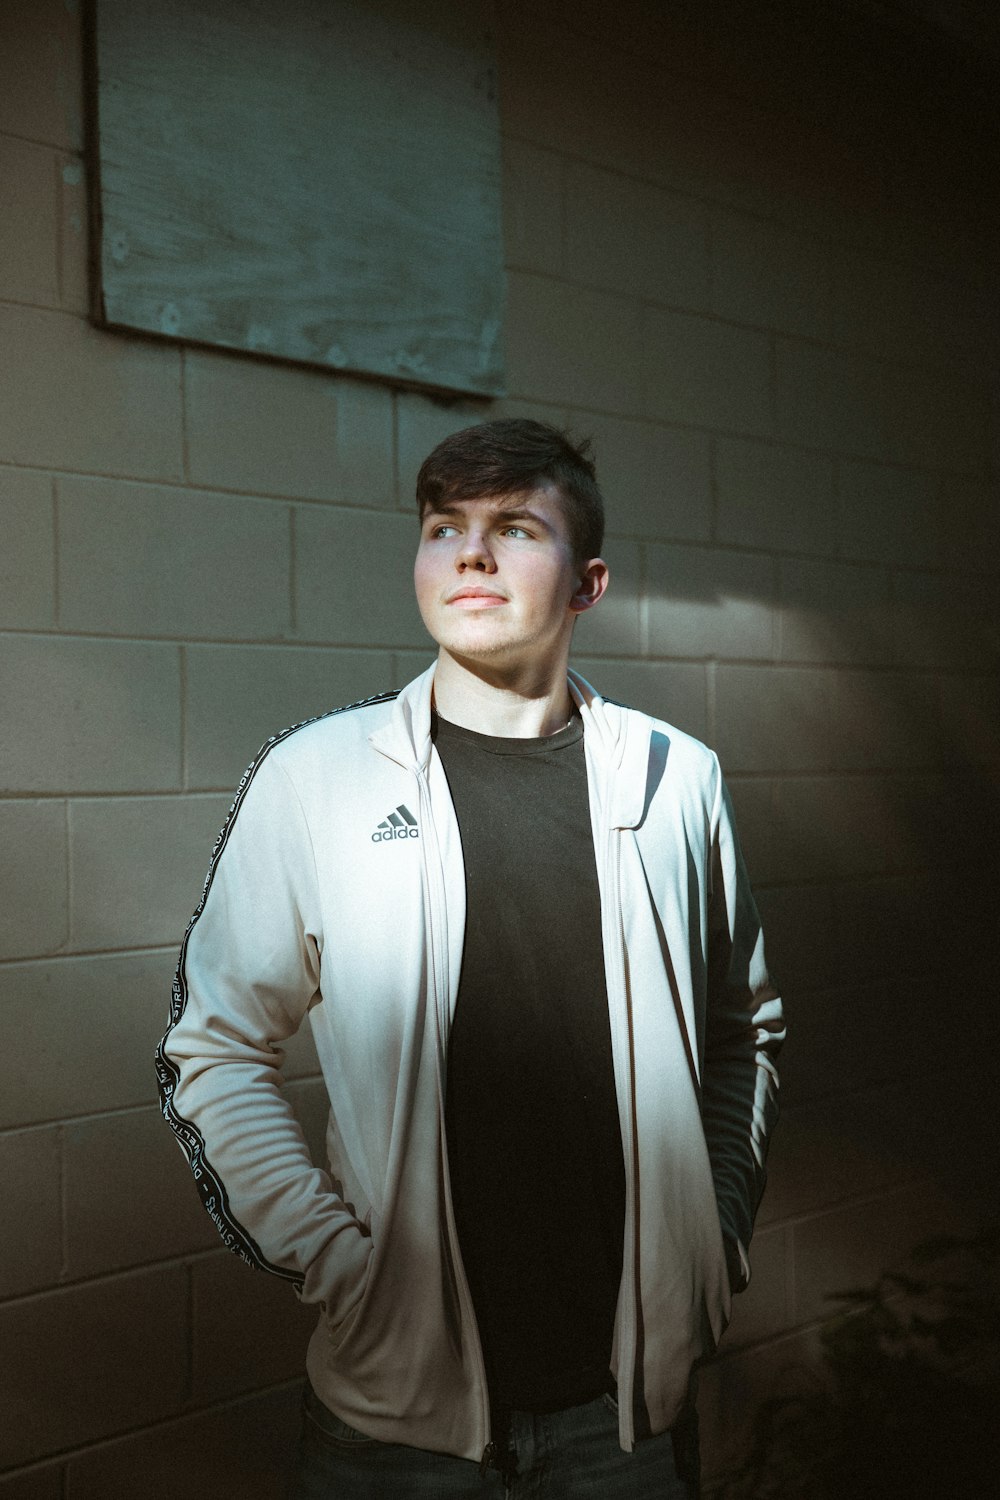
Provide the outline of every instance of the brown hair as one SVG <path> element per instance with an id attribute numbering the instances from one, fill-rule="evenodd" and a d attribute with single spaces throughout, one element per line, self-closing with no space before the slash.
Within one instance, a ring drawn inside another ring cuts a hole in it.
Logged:
<path id="1" fill-rule="evenodd" d="M 529 418 L 505 418 L 470 426 L 444 439 L 425 460 L 417 476 L 416 495 L 420 518 L 455 501 L 522 494 L 551 483 L 559 495 L 576 559 L 580 562 L 599 555 L 603 541 L 604 511 L 588 440 L 575 444 L 565 432 Z"/>

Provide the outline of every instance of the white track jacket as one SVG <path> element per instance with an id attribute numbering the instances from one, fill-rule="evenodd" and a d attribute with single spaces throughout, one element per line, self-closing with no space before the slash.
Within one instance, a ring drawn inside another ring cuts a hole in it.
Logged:
<path id="1" fill-rule="evenodd" d="M 321 1313 L 306 1362 L 316 1393 L 342 1419 L 374 1438 L 479 1459 L 490 1439 L 489 1401 L 478 1334 L 457 1240 L 449 1189 L 444 1109 L 448 1033 L 461 971 L 466 885 L 460 835 L 443 768 L 430 739 L 432 668 L 405 688 L 294 727 L 268 741 L 241 781 L 180 954 L 168 1029 L 156 1057 L 163 1112 L 188 1156 L 204 1202 L 228 1246 L 254 1265 L 284 1277 Z M 717 759 L 705 746 L 663 722 L 605 700 L 572 672 L 569 686 L 584 723 L 615 1074 L 627 1179 L 624 1254 L 613 1347 L 622 1447 L 630 1450 L 643 1406 L 653 1433 L 671 1426 L 685 1398 L 692 1362 L 715 1347 L 730 1315 L 723 1233 L 745 1248 L 763 1185 L 767 1136 L 776 1115 L 775 1055 L 783 1036 L 780 1004 L 766 974 L 762 939 Z M 281 1045 L 309 1015 L 330 1103 L 327 1171 L 313 1166 L 302 1133 L 280 1091 Z"/>

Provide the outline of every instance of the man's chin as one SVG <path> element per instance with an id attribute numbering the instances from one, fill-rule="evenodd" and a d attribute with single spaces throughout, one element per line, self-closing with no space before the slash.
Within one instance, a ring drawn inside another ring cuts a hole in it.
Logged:
<path id="1" fill-rule="evenodd" d="M 519 652 L 517 643 L 495 639 L 472 642 L 466 641 L 457 642 L 446 640 L 439 641 L 440 648 L 459 664 L 472 666 L 478 663 L 499 663 L 518 660 L 523 651 Z"/>
<path id="2" fill-rule="evenodd" d="M 461 631 L 447 630 L 435 637 L 440 650 L 457 664 L 480 676 L 486 671 L 537 675 L 538 671 L 547 672 L 568 652 L 568 642 L 541 634 L 526 637 L 509 628 L 505 629 Z"/>

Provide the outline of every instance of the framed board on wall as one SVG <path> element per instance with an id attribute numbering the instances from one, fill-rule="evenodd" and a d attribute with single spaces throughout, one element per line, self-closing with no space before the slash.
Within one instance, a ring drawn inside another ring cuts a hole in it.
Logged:
<path id="1" fill-rule="evenodd" d="M 504 294 L 500 202 L 500 154 L 489 0 L 261 0 L 93 0 L 98 263 L 95 316 L 107 325 L 458 392 L 495 396 L 503 391 L 501 341 Z"/>

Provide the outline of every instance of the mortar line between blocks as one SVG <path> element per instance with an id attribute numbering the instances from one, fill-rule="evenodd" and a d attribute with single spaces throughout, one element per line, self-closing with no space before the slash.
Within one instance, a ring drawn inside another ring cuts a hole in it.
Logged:
<path id="1" fill-rule="evenodd" d="M 63 820 L 66 858 L 64 891 L 65 899 L 64 948 L 70 948 L 72 939 L 73 898 L 72 861 L 72 831 L 70 811 L 70 800 L 67 796 L 63 801 L 64 815 Z"/>
<path id="2" fill-rule="evenodd" d="M 292 504 L 289 508 L 289 558 L 288 575 L 289 597 L 289 620 L 291 635 L 297 636 L 298 630 L 297 585 L 298 581 L 297 560 L 297 548 L 296 507 Z"/>
<path id="3" fill-rule="evenodd" d="M 187 649 L 185 645 L 179 645 L 179 746 L 180 764 L 179 768 L 180 786 L 183 792 L 189 791 L 189 760 L 187 699 L 188 695 L 188 666 Z"/>
<path id="4" fill-rule="evenodd" d="M 647 585 L 648 569 L 646 544 L 639 543 L 638 550 L 638 633 L 639 659 L 646 659 L 649 655 L 650 629 L 649 591 Z"/>
<path id="5" fill-rule="evenodd" d="M 67 1187 L 66 1168 L 66 1133 L 64 1124 L 60 1123 L 57 1127 L 58 1187 L 60 1239 L 60 1263 L 58 1279 L 60 1284 L 66 1281 L 69 1275 Z"/>
<path id="6" fill-rule="evenodd" d="M 400 391 L 394 389 L 391 394 L 390 455 L 393 501 L 394 509 L 398 512 L 403 508 L 401 492 L 399 427 L 400 421 Z"/>
<path id="7" fill-rule="evenodd" d="M 61 625 L 61 612 L 60 545 L 60 518 L 58 481 L 53 474 L 51 481 L 52 529 L 52 547 L 53 618 L 56 629 Z"/>
<path id="8" fill-rule="evenodd" d="M 181 442 L 181 460 L 183 477 L 185 484 L 191 484 L 190 465 L 188 419 L 188 366 L 186 349 L 182 346 L 179 351 Z"/>
<path id="9" fill-rule="evenodd" d="M 63 179 L 62 175 L 64 160 L 58 148 L 52 150 L 52 165 L 55 199 L 55 280 L 57 303 L 61 310 L 65 305 L 65 281 L 64 268 L 65 246 L 64 211 Z"/>
<path id="10" fill-rule="evenodd" d="M 718 434 L 714 433 L 709 433 L 709 542 L 719 544 L 719 506 L 718 483 L 718 458 L 717 454 Z"/>
<path id="11" fill-rule="evenodd" d="M 133 1438 L 166 1433 L 192 1419 L 233 1410 L 279 1392 L 302 1389 L 302 1376 L 275 1381 L 211 1401 L 193 1408 L 172 1413 L 76 1446 L 63 1448 L 3 1471 L 0 1479 L 6 1480 L 34 1474 L 47 1467 L 62 1463 L 67 1468 L 76 1459 L 109 1451 Z M 62 1493 L 61 1500 L 67 1500 L 66 1494 Z"/>
<path id="12" fill-rule="evenodd" d="M 559 186 L 559 258 L 561 278 L 568 278 L 569 254 L 569 204 L 568 199 L 570 160 L 566 154 L 559 152 L 559 166 L 558 170 Z"/>
<path id="13" fill-rule="evenodd" d="M 705 682 L 704 686 L 705 696 L 706 727 L 708 743 L 714 747 L 718 745 L 717 720 L 717 703 L 716 678 L 717 662 L 713 659 L 705 662 L 704 666 L 705 676 Z"/>

